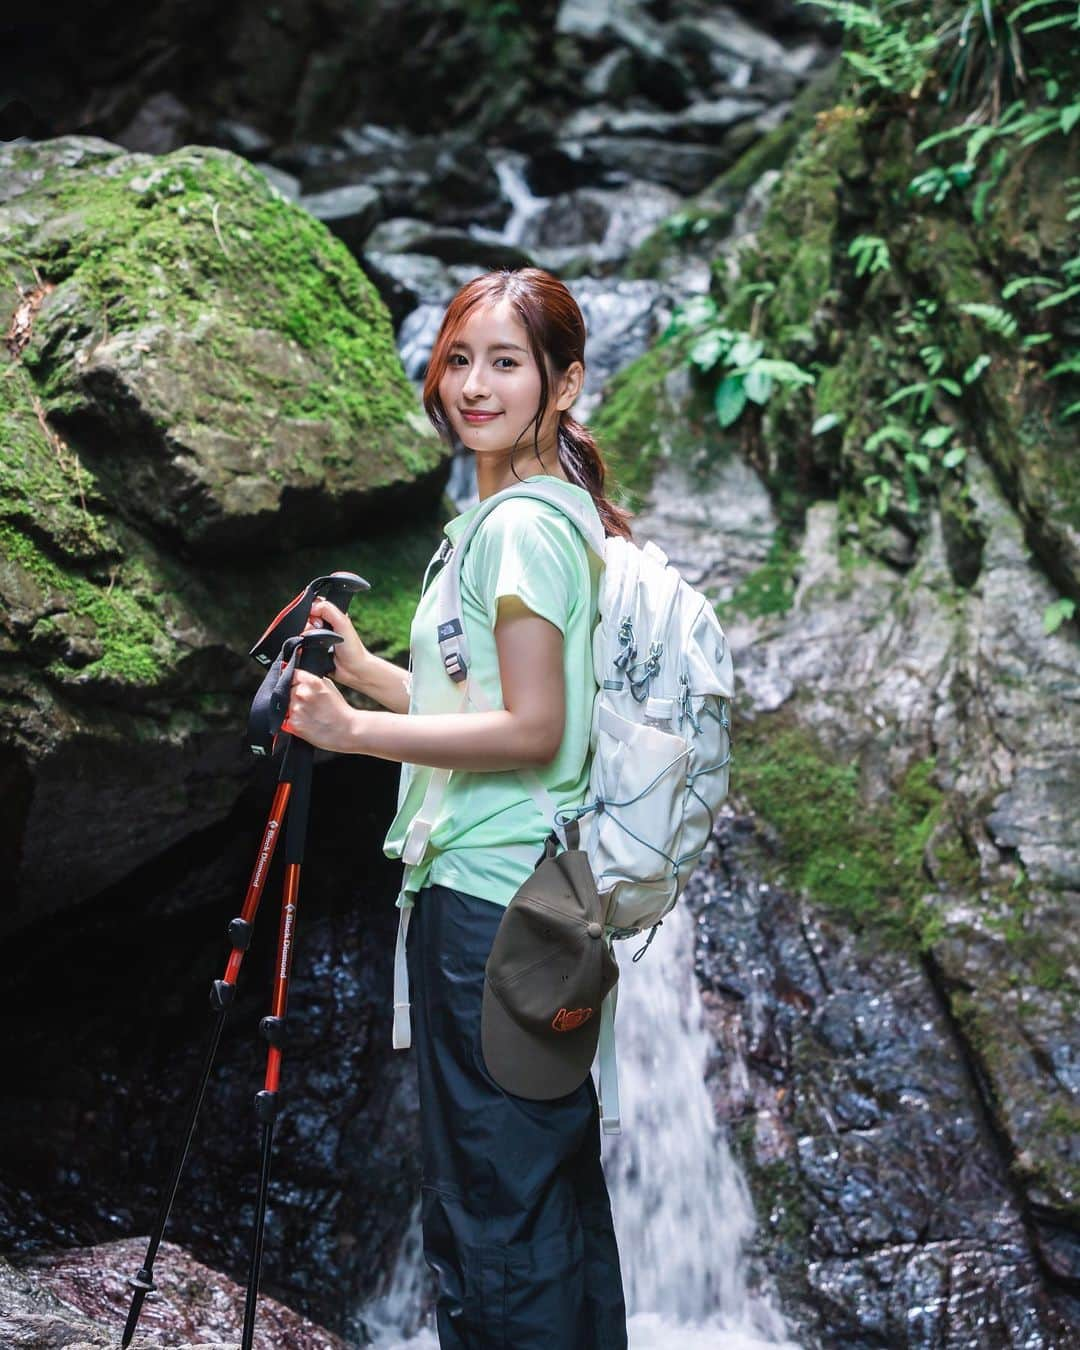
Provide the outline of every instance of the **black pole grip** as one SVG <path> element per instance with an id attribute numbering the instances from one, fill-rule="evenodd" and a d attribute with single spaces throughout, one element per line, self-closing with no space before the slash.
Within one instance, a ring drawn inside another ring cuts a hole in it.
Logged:
<path id="1" fill-rule="evenodd" d="M 290 638 L 298 636 L 307 626 L 311 602 L 317 596 L 327 599 L 347 613 L 351 598 L 356 594 L 370 589 L 370 584 L 356 573 L 339 571 L 315 579 L 278 614 L 248 654 L 267 667 L 277 658 L 285 642 Z"/>

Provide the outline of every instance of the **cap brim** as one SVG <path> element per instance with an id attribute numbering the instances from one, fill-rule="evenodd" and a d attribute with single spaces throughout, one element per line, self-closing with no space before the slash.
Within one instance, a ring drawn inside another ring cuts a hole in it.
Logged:
<path id="1" fill-rule="evenodd" d="M 488 1072 L 498 1085 L 511 1094 L 534 1100 L 548 1100 L 567 1095 L 584 1082 L 595 1056 L 599 1035 L 600 1011 L 574 1031 L 540 1035 L 529 1032 L 510 1016 L 485 979 L 482 1008 L 481 1037 L 484 1060 Z"/>

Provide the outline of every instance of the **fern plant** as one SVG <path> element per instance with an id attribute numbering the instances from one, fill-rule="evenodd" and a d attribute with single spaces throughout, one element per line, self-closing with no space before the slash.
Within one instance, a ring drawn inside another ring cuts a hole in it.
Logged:
<path id="1" fill-rule="evenodd" d="M 662 344 L 681 338 L 685 342 L 685 361 L 705 376 L 714 378 L 713 403 L 718 423 L 724 429 L 735 425 L 748 403 L 764 405 L 777 387 L 796 387 L 814 384 L 814 375 L 793 362 L 767 356 L 764 342 L 749 332 L 729 328 L 722 323 L 716 302 L 709 296 L 697 296 L 675 309 L 668 327 L 658 340 Z"/>
<path id="2" fill-rule="evenodd" d="M 854 260 L 856 277 L 889 270 L 891 263 L 887 242 L 877 235 L 858 235 L 851 242 L 848 249 L 848 256 Z"/>
<path id="3" fill-rule="evenodd" d="M 802 0 L 827 14 L 842 26 L 845 36 L 843 58 L 861 83 L 873 90 L 911 98 L 917 97 L 932 71 L 933 55 L 938 42 L 934 33 L 926 30 L 923 8 L 905 0 L 872 0 L 868 3 L 854 3 L 850 0 Z"/>

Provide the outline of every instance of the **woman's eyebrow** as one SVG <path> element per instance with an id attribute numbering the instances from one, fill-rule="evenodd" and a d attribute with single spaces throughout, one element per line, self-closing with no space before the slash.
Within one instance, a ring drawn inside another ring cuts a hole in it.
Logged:
<path id="1" fill-rule="evenodd" d="M 527 354 L 526 349 L 516 344 L 508 342 L 498 342 L 489 345 L 488 350 L 491 351 L 505 349 L 519 351 Z M 468 344 L 462 341 L 456 341 L 451 343 L 451 347 L 461 347 L 467 350 L 471 350 Z"/>

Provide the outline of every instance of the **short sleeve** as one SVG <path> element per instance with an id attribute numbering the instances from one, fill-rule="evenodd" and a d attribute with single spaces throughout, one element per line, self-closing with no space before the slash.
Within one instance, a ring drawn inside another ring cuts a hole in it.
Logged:
<path id="1" fill-rule="evenodd" d="M 461 585 L 471 591 L 493 630 L 501 596 L 516 596 L 532 611 L 549 621 L 565 634 L 570 616 L 581 597 L 582 577 L 580 554 L 584 547 L 575 526 L 559 511 L 538 500 L 521 498 L 504 501 L 483 520 L 464 558 Z"/>

